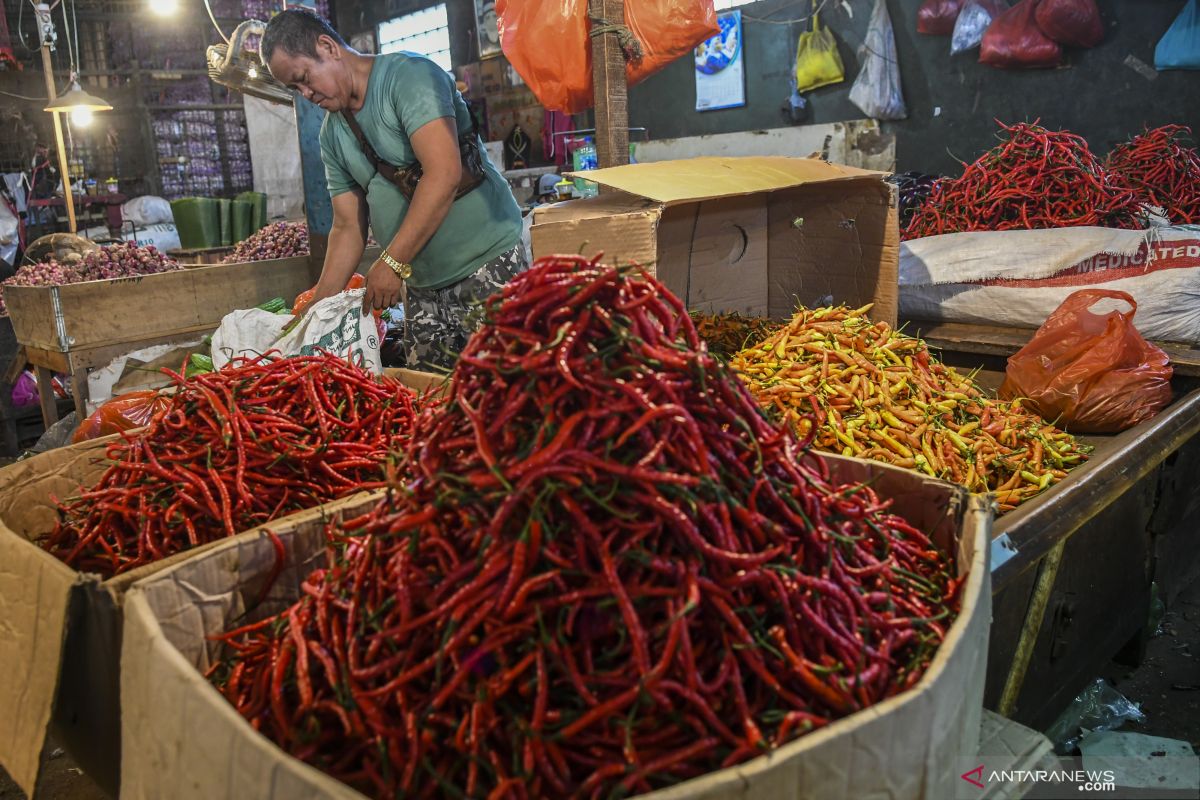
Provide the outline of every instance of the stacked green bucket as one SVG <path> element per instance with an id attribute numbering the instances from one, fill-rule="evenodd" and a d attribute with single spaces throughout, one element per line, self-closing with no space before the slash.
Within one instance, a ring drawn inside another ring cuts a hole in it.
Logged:
<path id="1" fill-rule="evenodd" d="M 221 245 L 221 220 L 217 200 L 212 198 L 192 197 L 171 201 L 172 211 L 182 250 L 211 248 Z"/>
<path id="2" fill-rule="evenodd" d="M 267 224 L 267 195 L 260 192 L 248 191 L 237 195 L 233 200 L 199 197 L 184 198 L 170 202 L 180 240 L 180 245 L 183 250 L 206 249 L 234 245 L 256 232 Z"/>

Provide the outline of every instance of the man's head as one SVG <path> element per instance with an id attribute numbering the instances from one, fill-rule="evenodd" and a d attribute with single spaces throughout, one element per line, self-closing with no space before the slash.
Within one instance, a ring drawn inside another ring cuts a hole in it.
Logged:
<path id="1" fill-rule="evenodd" d="M 338 33 L 324 20 L 312 13 L 301 9 L 290 9 L 277 14 L 268 24 L 260 44 L 260 53 L 263 63 L 267 65 L 273 77 L 297 91 L 304 97 L 327 111 L 337 112 L 349 106 L 352 84 L 352 76 L 346 56 L 352 52 Z"/>

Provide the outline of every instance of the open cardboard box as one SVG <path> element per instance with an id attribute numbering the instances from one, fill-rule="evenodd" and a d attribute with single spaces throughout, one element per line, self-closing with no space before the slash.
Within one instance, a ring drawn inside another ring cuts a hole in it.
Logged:
<path id="1" fill-rule="evenodd" d="M 604 254 L 620 263 L 635 262 L 652 269 L 656 276 L 690 308 L 705 311 L 734 311 L 755 316 L 790 317 L 797 303 L 812 306 L 844 303 L 856 308 L 873 302 L 872 319 L 896 325 L 899 237 L 895 189 L 881 179 L 886 174 L 833 164 L 816 159 L 774 157 L 692 159 L 630 165 L 573 174 L 618 191 L 591 198 L 536 208 L 530 237 L 535 258 L 558 253 Z"/>
<path id="2" fill-rule="evenodd" d="M 262 531 L 244 534 L 139 581 L 127 595 L 122 661 L 122 797 L 128 800 L 242 800 L 364 799 L 362 795 L 313 767 L 291 757 L 258 732 L 202 677 L 224 645 L 207 637 L 285 609 L 294 601 L 306 576 L 326 563 L 322 517 L 310 512 L 268 526 L 285 542 L 286 565 L 260 605 L 253 607 L 276 561 L 272 543 Z M 824 455 L 836 482 L 870 482 L 881 497 L 895 498 L 894 509 L 952 554 L 959 575 L 967 574 L 960 614 L 917 687 L 820 729 L 760 758 L 644 796 L 644 800 L 722 800 L 844 797 L 937 798 L 954 796 L 963 760 L 978 753 L 991 598 L 987 546 L 992 518 L 989 500 L 950 484 L 884 464 Z M 346 500 L 345 515 L 363 513 L 361 504 Z"/>
<path id="3" fill-rule="evenodd" d="M 44 741 L 52 725 L 56 736 L 85 771 L 110 794 L 116 795 L 119 784 L 119 657 L 121 649 L 124 592 L 137 580 L 221 543 L 214 542 L 107 580 L 69 568 L 31 541 L 52 529 L 58 518 L 54 498 L 65 499 L 99 478 L 108 465 L 105 452 L 115 435 L 53 450 L 0 469 L 0 676 L 0 763 L 30 797 L 34 793 Z M 388 370 L 405 385 L 421 393 L 440 384 L 443 377 L 410 370 Z"/>

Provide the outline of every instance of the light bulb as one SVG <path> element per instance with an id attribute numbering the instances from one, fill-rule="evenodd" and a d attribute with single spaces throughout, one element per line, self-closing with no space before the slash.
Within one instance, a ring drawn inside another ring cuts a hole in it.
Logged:
<path id="1" fill-rule="evenodd" d="M 90 125 L 93 120 L 94 116 L 92 109 L 85 107 L 78 107 L 71 110 L 70 114 L 72 123 L 78 127 L 86 127 Z"/>
<path id="2" fill-rule="evenodd" d="M 258 72 L 255 66 L 251 65 L 248 69 L 247 75 L 251 79 L 256 79 L 258 76 Z"/>
<path id="3" fill-rule="evenodd" d="M 151 12 L 158 16 L 169 16 L 174 14 L 177 10 L 177 0 L 151 0 L 149 5 Z"/>

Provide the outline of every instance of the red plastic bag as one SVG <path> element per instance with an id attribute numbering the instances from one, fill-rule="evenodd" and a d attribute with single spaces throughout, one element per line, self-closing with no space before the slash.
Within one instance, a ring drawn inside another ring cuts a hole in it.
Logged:
<path id="1" fill-rule="evenodd" d="M 1172 369 L 1167 354 L 1144 339 L 1132 323 L 1137 306 L 1131 295 L 1118 291 L 1091 289 L 1074 292 L 1054 311 L 1026 346 L 1008 360 L 1006 378 L 1000 389 L 1001 398 L 1027 397 L 1029 407 L 1073 433 L 1110 433 L 1120 431 L 1151 418 L 1170 402 Z M 1121 299 L 1131 307 L 1128 312 L 1093 313 L 1090 309 L 1099 299 Z"/>
<path id="2" fill-rule="evenodd" d="M 1059 44 L 1046 36 L 1039 28 L 1035 20 L 1037 0 L 1023 0 L 995 18 L 984 34 L 981 44 L 980 63 L 1002 68 L 1033 68 L 1058 66 L 1062 58 L 1062 49 Z"/>
<path id="3" fill-rule="evenodd" d="M 587 0 L 497 0 L 496 9 L 503 52 L 546 109 L 577 114 L 593 106 L 592 67 Z M 632 86 L 678 58 L 691 52 L 696 45 L 720 33 L 712 0 L 640 0 L 626 4 L 626 24 L 641 45 L 642 59 L 627 62 L 627 83 Z"/>
<path id="4" fill-rule="evenodd" d="M 951 35 L 954 30 L 956 20 L 966 0 L 924 0 L 919 8 L 917 18 L 917 29 L 919 33 L 931 35 Z"/>
<path id="5" fill-rule="evenodd" d="M 77 443 L 144 426 L 169 406 L 170 398 L 155 391 L 134 391 L 119 396 L 104 403 L 80 425 L 73 436 L 72 442 Z"/>
<path id="6" fill-rule="evenodd" d="M 1035 14 L 1036 25 L 1047 37 L 1065 46 L 1088 48 L 1098 45 L 1104 39 L 1104 24 L 1095 0 L 1039 0 Z"/>

